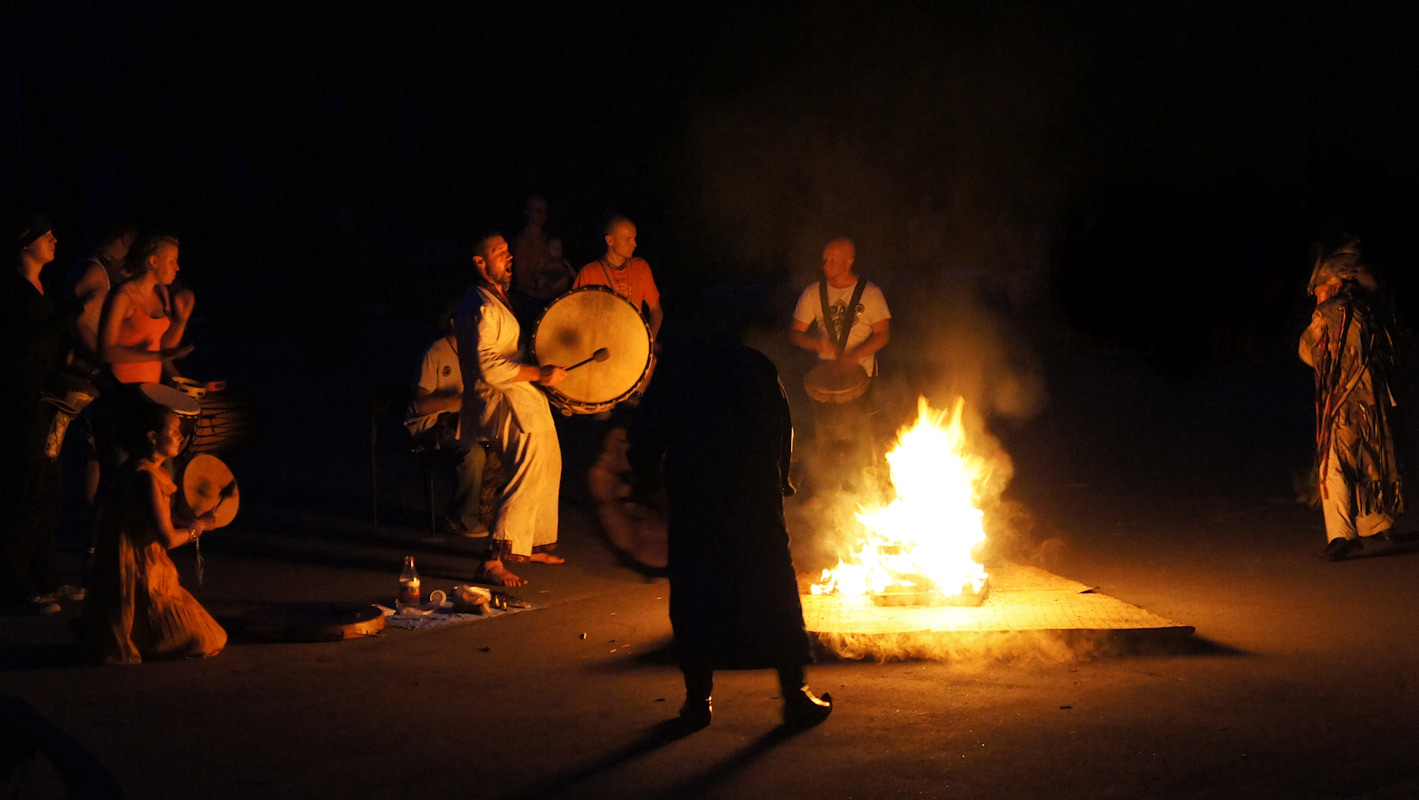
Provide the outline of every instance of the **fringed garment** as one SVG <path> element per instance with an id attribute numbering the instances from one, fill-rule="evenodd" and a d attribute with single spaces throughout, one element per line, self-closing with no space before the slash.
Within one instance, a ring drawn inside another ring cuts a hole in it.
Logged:
<path id="1" fill-rule="evenodd" d="M 1396 451 L 1396 421 L 1400 410 L 1397 329 L 1393 313 L 1379 296 L 1350 285 L 1316 308 L 1311 323 L 1300 340 L 1300 357 L 1315 370 L 1316 402 L 1316 453 L 1319 481 L 1323 487 L 1327 471 L 1337 465 L 1353 495 L 1353 516 L 1360 517 L 1377 514 L 1393 518 L 1404 510 L 1401 464 Z"/>

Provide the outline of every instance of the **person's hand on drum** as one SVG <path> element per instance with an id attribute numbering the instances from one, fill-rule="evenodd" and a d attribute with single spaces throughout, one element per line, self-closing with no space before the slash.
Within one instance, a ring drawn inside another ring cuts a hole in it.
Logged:
<path id="1" fill-rule="evenodd" d="M 826 331 L 820 331 L 817 341 L 817 351 L 824 360 L 832 360 L 838 357 L 837 349 L 834 343 L 828 336 Z"/>
<path id="2" fill-rule="evenodd" d="M 834 357 L 833 362 L 836 367 L 844 372 L 849 372 L 861 365 L 858 358 L 849 351 Z"/>
<path id="3" fill-rule="evenodd" d="M 554 386 L 564 380 L 568 374 L 565 368 L 552 365 L 545 365 L 540 367 L 537 383 L 543 386 Z"/>

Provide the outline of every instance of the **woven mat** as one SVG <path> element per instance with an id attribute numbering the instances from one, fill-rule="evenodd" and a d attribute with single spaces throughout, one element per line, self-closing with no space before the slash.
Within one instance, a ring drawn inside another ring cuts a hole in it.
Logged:
<path id="1" fill-rule="evenodd" d="M 487 614 L 480 614 L 449 612 L 438 612 L 423 616 L 407 616 L 396 614 L 387 614 L 385 618 L 388 627 L 410 630 L 440 627 L 449 625 L 486 620 L 510 614 L 541 609 L 540 606 L 530 605 L 526 608 L 496 609 L 489 607 Z"/>

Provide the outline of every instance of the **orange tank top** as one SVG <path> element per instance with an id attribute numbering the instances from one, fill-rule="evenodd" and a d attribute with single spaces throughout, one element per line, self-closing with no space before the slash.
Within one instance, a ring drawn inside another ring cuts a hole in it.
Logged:
<path id="1" fill-rule="evenodd" d="M 151 317 L 135 304 L 134 313 L 122 322 L 117 337 L 117 344 L 158 352 L 161 348 L 161 340 L 172 322 L 168 316 Z M 148 361 L 112 364 L 112 371 L 116 379 L 123 383 L 162 382 L 162 363 L 158 360 Z"/>

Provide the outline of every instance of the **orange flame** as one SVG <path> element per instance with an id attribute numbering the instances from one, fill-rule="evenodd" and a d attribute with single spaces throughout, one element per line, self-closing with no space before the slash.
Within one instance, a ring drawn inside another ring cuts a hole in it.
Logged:
<path id="1" fill-rule="evenodd" d="M 856 516 L 865 531 L 854 552 L 830 570 L 824 570 L 819 583 L 812 587 L 812 594 L 837 593 L 854 596 L 883 593 L 891 588 L 938 592 L 945 596 L 981 592 L 988 577 L 985 568 L 974 560 L 973 550 L 985 541 L 983 514 L 979 507 L 979 493 L 992 471 L 986 460 L 967 452 L 962 419 L 964 399 L 958 399 L 950 415 L 932 410 L 923 396 L 915 424 L 899 431 L 897 445 L 886 455 L 896 498 L 885 506 L 861 507 Z"/>

